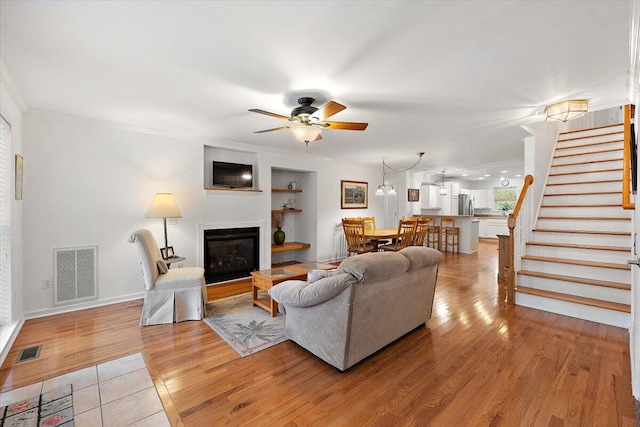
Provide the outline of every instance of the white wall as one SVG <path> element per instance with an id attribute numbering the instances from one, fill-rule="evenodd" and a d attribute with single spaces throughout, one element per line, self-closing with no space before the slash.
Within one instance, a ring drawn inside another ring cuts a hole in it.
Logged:
<path id="1" fill-rule="evenodd" d="M 52 248 L 97 244 L 99 269 L 99 301 L 89 304 L 94 305 L 130 298 L 141 294 L 143 287 L 138 257 L 134 247 L 125 240 L 137 228 L 149 228 L 159 242 L 163 240 L 162 220 L 158 219 L 144 219 L 144 215 L 154 194 L 158 192 L 173 192 L 183 215 L 176 225 L 168 225 L 168 240 L 177 253 L 187 258 L 185 266 L 197 266 L 197 228 L 199 223 L 229 223 L 265 221 L 267 230 L 263 240 L 265 259 L 260 261 L 262 265 L 270 266 L 271 167 L 317 172 L 317 242 L 313 242 L 317 260 L 329 260 L 338 257 L 335 230 L 342 216 L 383 215 L 382 200 L 373 197 L 380 171 L 316 159 L 309 156 L 269 151 L 227 142 L 197 139 L 146 131 L 78 117 L 33 111 L 24 114 L 25 187 L 24 206 L 24 287 L 25 293 L 24 310 L 27 317 L 52 313 L 63 309 L 53 307 L 53 290 L 42 288 L 43 280 L 52 278 Z M 257 151 L 260 193 L 210 192 L 203 190 L 204 174 L 203 159 L 204 145 Z M 340 179 L 365 181 L 369 183 L 369 210 L 340 210 Z"/>
<path id="2" fill-rule="evenodd" d="M 10 197 L 11 237 L 11 299 L 12 303 L 11 310 L 11 325 L 3 325 L 0 329 L 0 348 L 2 352 L 0 363 L 4 358 L 17 331 L 17 327 L 23 321 L 23 250 L 23 201 L 16 201 L 13 188 Z M 26 109 L 26 105 L 15 88 L 12 78 L 0 58 L 0 113 L 11 126 L 11 157 L 15 158 L 15 154 L 23 154 L 23 133 L 22 112 Z M 15 170 L 11 169 L 11 176 L 14 176 Z M 12 168 L 15 168 L 15 162 L 12 160 Z M 25 161 L 25 167 L 29 167 L 29 163 Z"/>

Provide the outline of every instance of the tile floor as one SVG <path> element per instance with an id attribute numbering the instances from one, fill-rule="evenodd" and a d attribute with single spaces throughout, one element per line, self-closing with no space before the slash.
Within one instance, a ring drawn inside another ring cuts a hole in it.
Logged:
<path id="1" fill-rule="evenodd" d="M 41 382 L 0 394 L 0 407 L 38 396 L 71 384 L 72 385 L 74 426 L 79 427 L 117 427 L 130 426 L 141 427 L 148 426 L 159 427 L 164 426 L 171 427 L 141 353 L 132 355 L 80 370 Z"/>

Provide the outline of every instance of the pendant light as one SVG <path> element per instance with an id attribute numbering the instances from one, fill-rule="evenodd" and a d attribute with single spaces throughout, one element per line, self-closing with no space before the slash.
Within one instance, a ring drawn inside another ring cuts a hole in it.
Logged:
<path id="1" fill-rule="evenodd" d="M 444 179 L 445 179 L 445 170 L 442 170 L 442 185 L 440 188 L 440 195 L 442 196 L 446 196 L 448 192 L 446 187 Z"/>
<path id="2" fill-rule="evenodd" d="M 396 196 L 397 192 L 392 185 L 388 186 L 385 183 L 385 167 L 395 172 L 404 172 L 414 168 L 420 162 L 425 152 L 419 152 L 415 154 L 417 154 L 419 158 L 414 164 L 409 167 L 405 169 L 399 170 L 393 168 L 386 164 L 383 157 L 382 164 L 382 178 L 383 176 L 382 184 L 378 186 L 375 195 L 382 196 L 386 194 L 392 196 Z"/>

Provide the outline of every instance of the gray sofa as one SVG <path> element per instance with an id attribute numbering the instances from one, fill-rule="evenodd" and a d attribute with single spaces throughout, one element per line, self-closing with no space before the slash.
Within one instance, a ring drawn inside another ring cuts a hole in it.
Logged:
<path id="1" fill-rule="evenodd" d="M 396 252 L 379 252 L 353 256 L 345 259 L 334 272 L 310 272 L 308 281 L 290 280 L 277 285 L 269 290 L 270 296 L 276 300 L 285 311 L 285 331 L 288 338 L 340 370 L 344 370 L 426 322 L 431 317 L 438 267 L 443 258 L 443 254 L 432 248 L 411 246 Z"/>

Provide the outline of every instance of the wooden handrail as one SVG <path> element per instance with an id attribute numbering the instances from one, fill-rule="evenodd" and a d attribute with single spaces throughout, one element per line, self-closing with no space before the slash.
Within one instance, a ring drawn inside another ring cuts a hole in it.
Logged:
<path id="1" fill-rule="evenodd" d="M 513 212 L 508 216 L 509 240 L 509 253 L 507 257 L 505 269 L 506 285 L 506 302 L 509 304 L 515 304 L 515 263 L 514 259 L 515 255 L 515 229 L 517 218 L 529 188 L 534 181 L 533 175 L 527 175 L 524 180 L 524 184 Z"/>
<path id="2" fill-rule="evenodd" d="M 631 190 L 630 186 L 631 180 L 631 155 L 632 155 L 630 142 L 631 132 L 631 105 L 624 105 L 624 124 L 623 169 L 622 194 L 622 207 L 625 209 L 635 209 L 635 203 L 631 201 Z"/>

